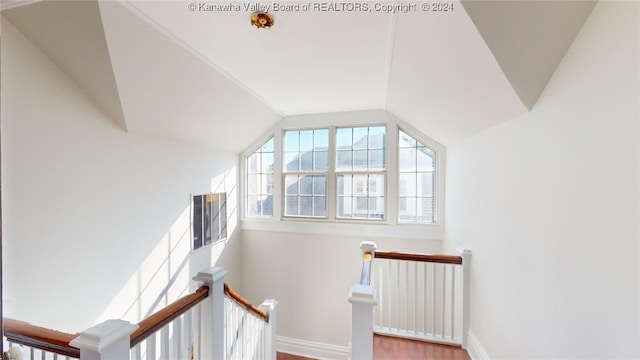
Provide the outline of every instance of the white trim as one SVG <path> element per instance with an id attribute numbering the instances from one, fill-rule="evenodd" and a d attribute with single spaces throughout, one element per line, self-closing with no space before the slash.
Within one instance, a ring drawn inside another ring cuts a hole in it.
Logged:
<path id="1" fill-rule="evenodd" d="M 349 347 L 316 342 L 279 336 L 277 338 L 277 350 L 280 352 L 317 359 L 338 360 L 345 360 L 349 359 Z"/>
<path id="2" fill-rule="evenodd" d="M 374 223 L 366 224 L 361 222 L 357 223 L 324 222 L 316 221 L 280 221 L 269 219 L 253 219 L 241 219 L 241 230 L 267 231 L 329 235 L 354 236 L 407 238 L 418 239 L 443 240 L 443 230 L 440 226 L 433 224 L 424 224 L 426 225 L 414 224 L 390 225 L 383 223 Z"/>
<path id="3" fill-rule="evenodd" d="M 471 329 L 469 329 L 468 334 L 467 352 L 472 360 L 490 360 L 490 358 L 486 351 L 482 346 L 477 338 Z"/>

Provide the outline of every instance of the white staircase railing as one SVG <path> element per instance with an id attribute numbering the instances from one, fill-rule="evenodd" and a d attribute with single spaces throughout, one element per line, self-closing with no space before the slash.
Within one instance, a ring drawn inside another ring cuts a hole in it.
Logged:
<path id="1" fill-rule="evenodd" d="M 230 360 L 237 359 L 266 359 L 271 358 L 275 359 L 275 347 L 272 341 L 275 316 L 275 309 L 276 303 L 272 301 L 268 301 L 260 305 L 264 315 L 260 314 L 255 315 L 255 311 L 247 310 L 246 306 L 236 300 L 231 296 L 225 296 L 226 318 L 225 330 L 226 344 L 226 359 Z"/>
<path id="2" fill-rule="evenodd" d="M 11 319 L 4 319 L 5 335 L 10 349 L 0 357 L 13 360 L 65 360 L 69 359 L 92 360 L 162 360 L 219 359 L 223 360 L 242 359 L 276 359 L 276 300 L 267 300 L 257 309 L 222 282 L 228 271 L 221 268 L 208 268 L 201 272 L 193 279 L 201 284 L 197 291 L 182 298 L 136 325 L 123 320 L 108 320 L 77 334 L 68 334 L 39 327 Z"/>
<path id="3" fill-rule="evenodd" d="M 178 359 L 200 359 L 202 340 L 202 333 L 201 318 L 203 302 L 209 295 L 209 287 L 201 286 L 196 292 L 181 299 L 149 317 L 138 324 L 139 328 L 131 335 L 130 340 L 131 351 L 130 358 L 135 360 Z"/>
<path id="4" fill-rule="evenodd" d="M 372 281 L 379 294 L 378 307 L 374 314 L 374 333 L 435 342 L 466 346 L 466 332 L 468 328 L 464 318 L 468 311 L 468 304 L 465 308 L 465 294 L 468 294 L 468 277 L 464 274 L 465 258 L 469 253 L 464 253 L 460 256 L 410 254 L 379 251 L 375 253 L 375 260 L 372 272 Z"/>
<path id="5" fill-rule="evenodd" d="M 383 251 L 376 251 L 376 245 L 371 242 L 364 242 L 360 245 L 363 252 L 363 268 L 361 284 L 352 286 L 349 300 L 352 304 L 352 358 L 372 359 L 373 353 L 373 333 L 440 343 L 459 345 L 466 349 L 469 318 L 470 280 L 470 250 L 459 249 L 460 256 L 418 254 Z"/>

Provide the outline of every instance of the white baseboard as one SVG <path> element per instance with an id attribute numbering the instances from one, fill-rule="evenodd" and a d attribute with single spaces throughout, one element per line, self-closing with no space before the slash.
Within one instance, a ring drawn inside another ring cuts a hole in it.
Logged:
<path id="1" fill-rule="evenodd" d="M 468 330 L 467 347 L 467 351 L 472 360 L 490 360 L 490 358 L 486 351 L 482 346 L 477 338 L 471 329 Z"/>
<path id="2" fill-rule="evenodd" d="M 316 359 L 329 360 L 348 360 L 350 354 L 349 347 L 315 342 L 279 336 L 277 338 L 277 351 Z"/>

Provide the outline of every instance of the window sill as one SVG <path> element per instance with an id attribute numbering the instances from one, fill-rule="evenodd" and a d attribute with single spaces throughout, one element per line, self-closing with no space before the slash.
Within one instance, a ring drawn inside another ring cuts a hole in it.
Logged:
<path id="1" fill-rule="evenodd" d="M 331 235 L 350 236 L 381 237 L 443 240 L 443 230 L 441 225 L 435 224 L 416 224 L 410 223 L 404 224 L 392 225 L 381 223 L 355 223 L 308 221 L 283 221 L 271 219 L 250 219 L 244 219 L 240 222 L 242 230 L 285 232 Z"/>

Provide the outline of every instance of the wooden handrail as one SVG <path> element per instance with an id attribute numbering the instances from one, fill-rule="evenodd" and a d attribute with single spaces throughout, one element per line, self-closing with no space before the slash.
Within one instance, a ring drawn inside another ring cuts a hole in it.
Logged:
<path id="1" fill-rule="evenodd" d="M 423 262 L 441 263 L 448 264 L 462 264 L 462 256 L 446 255 L 416 254 L 414 253 L 404 253 L 388 251 L 375 251 L 375 258 L 382 259 L 403 260 Z"/>
<path id="2" fill-rule="evenodd" d="M 19 344 L 73 358 L 80 358 L 80 349 L 70 346 L 69 342 L 78 336 L 78 334 L 71 334 L 57 331 L 32 325 L 28 323 L 9 318 L 3 318 L 4 331 L 4 335 L 9 342 Z"/>
<path id="3" fill-rule="evenodd" d="M 130 346 L 133 347 L 143 341 L 148 337 L 186 312 L 203 300 L 209 296 L 209 286 L 203 285 L 198 288 L 194 293 L 185 296 L 181 298 L 138 323 L 139 328 L 130 335 Z"/>
<path id="4" fill-rule="evenodd" d="M 371 267 L 372 258 L 372 254 L 370 252 L 366 252 L 363 256 L 363 265 L 360 284 L 363 285 L 370 285 Z"/>
<path id="5" fill-rule="evenodd" d="M 252 314 L 257 317 L 268 323 L 269 321 L 269 317 L 267 313 L 261 310 L 252 304 L 232 289 L 225 282 L 224 289 L 225 295 L 229 297 L 237 303 L 244 309 Z"/>

